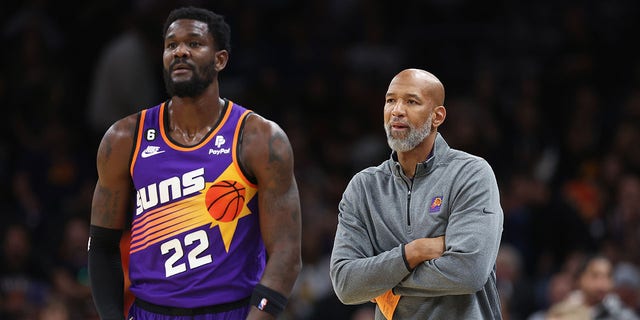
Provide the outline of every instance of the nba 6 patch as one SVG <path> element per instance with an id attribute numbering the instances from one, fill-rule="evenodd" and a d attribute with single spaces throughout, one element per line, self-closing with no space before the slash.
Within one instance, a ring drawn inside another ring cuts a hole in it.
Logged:
<path id="1" fill-rule="evenodd" d="M 429 213 L 432 213 L 439 212 L 442 205 L 443 200 L 442 196 L 435 196 L 431 201 L 431 203 L 429 209 Z"/>

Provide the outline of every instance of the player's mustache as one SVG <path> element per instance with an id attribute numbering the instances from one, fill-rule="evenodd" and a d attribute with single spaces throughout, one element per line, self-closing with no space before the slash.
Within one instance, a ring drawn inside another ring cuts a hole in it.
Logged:
<path id="1" fill-rule="evenodd" d="M 404 125 L 409 125 L 408 121 L 402 119 L 398 117 L 392 117 L 388 123 L 390 125 L 392 123 L 396 123 Z"/>
<path id="2" fill-rule="evenodd" d="M 186 58 L 176 58 L 170 65 L 170 70 L 173 70 L 175 66 L 175 65 L 179 64 L 188 65 L 190 69 L 195 69 L 195 66 L 188 62 Z"/>

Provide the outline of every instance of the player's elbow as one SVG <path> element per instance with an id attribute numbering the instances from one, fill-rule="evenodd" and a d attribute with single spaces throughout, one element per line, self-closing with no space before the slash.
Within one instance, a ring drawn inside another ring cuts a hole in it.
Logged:
<path id="1" fill-rule="evenodd" d="M 290 250 L 290 252 L 295 252 L 290 254 L 286 255 L 287 259 L 288 263 L 287 263 L 290 268 L 290 272 L 295 275 L 298 276 L 302 269 L 303 265 L 302 259 L 299 248 L 298 249 Z"/>
<path id="2" fill-rule="evenodd" d="M 459 283 L 460 294 L 472 294 L 477 292 L 481 290 L 486 284 L 488 280 L 488 275 L 481 272 L 476 273 L 474 272 L 467 272 L 461 276 Z"/>
<path id="3" fill-rule="evenodd" d="M 345 304 L 349 304 L 350 299 L 349 298 L 348 289 L 346 285 L 346 281 L 343 279 L 341 279 L 337 271 L 331 268 L 330 273 L 330 277 L 333 289 L 337 297 L 341 302 Z"/>
<path id="4" fill-rule="evenodd" d="M 360 304 L 369 301 L 369 299 L 362 296 L 362 290 L 359 290 L 357 286 L 354 286 L 352 282 L 347 281 L 347 277 L 339 274 L 336 270 L 331 270 L 330 274 L 331 278 L 332 285 L 335 293 L 338 299 L 344 304 L 349 305 Z"/>
<path id="5" fill-rule="evenodd" d="M 354 290 L 350 290 L 346 287 L 342 286 L 336 286 L 334 283 L 334 291 L 339 301 L 346 305 L 351 305 L 360 304 L 367 301 L 363 301 L 361 297 L 357 297 L 355 292 L 352 291 Z"/>
<path id="6" fill-rule="evenodd" d="M 297 275 L 301 272 L 303 265 L 303 264 L 301 256 L 297 256 L 299 257 L 291 264 L 292 268 L 292 272 Z"/>

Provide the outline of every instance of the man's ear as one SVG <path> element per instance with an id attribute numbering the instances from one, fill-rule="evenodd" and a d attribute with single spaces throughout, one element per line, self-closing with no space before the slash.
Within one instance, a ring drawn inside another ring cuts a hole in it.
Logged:
<path id="1" fill-rule="evenodd" d="M 440 126 L 444 121 L 446 117 L 446 108 L 443 106 L 438 106 L 434 108 L 434 116 L 432 120 L 432 125 L 436 128 Z"/>
<path id="2" fill-rule="evenodd" d="M 227 50 L 220 50 L 215 53 L 215 69 L 218 73 L 219 72 L 225 68 L 229 58 L 229 55 Z"/>

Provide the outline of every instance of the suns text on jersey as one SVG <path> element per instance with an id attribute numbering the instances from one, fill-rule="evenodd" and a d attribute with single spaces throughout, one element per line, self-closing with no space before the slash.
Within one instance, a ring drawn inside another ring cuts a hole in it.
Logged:
<path id="1" fill-rule="evenodd" d="M 181 176 L 170 177 L 159 182 L 148 185 L 137 190 L 136 195 L 137 201 L 136 216 L 145 211 L 168 202 L 200 191 L 205 189 L 204 168 L 199 168 L 185 173 Z"/>

